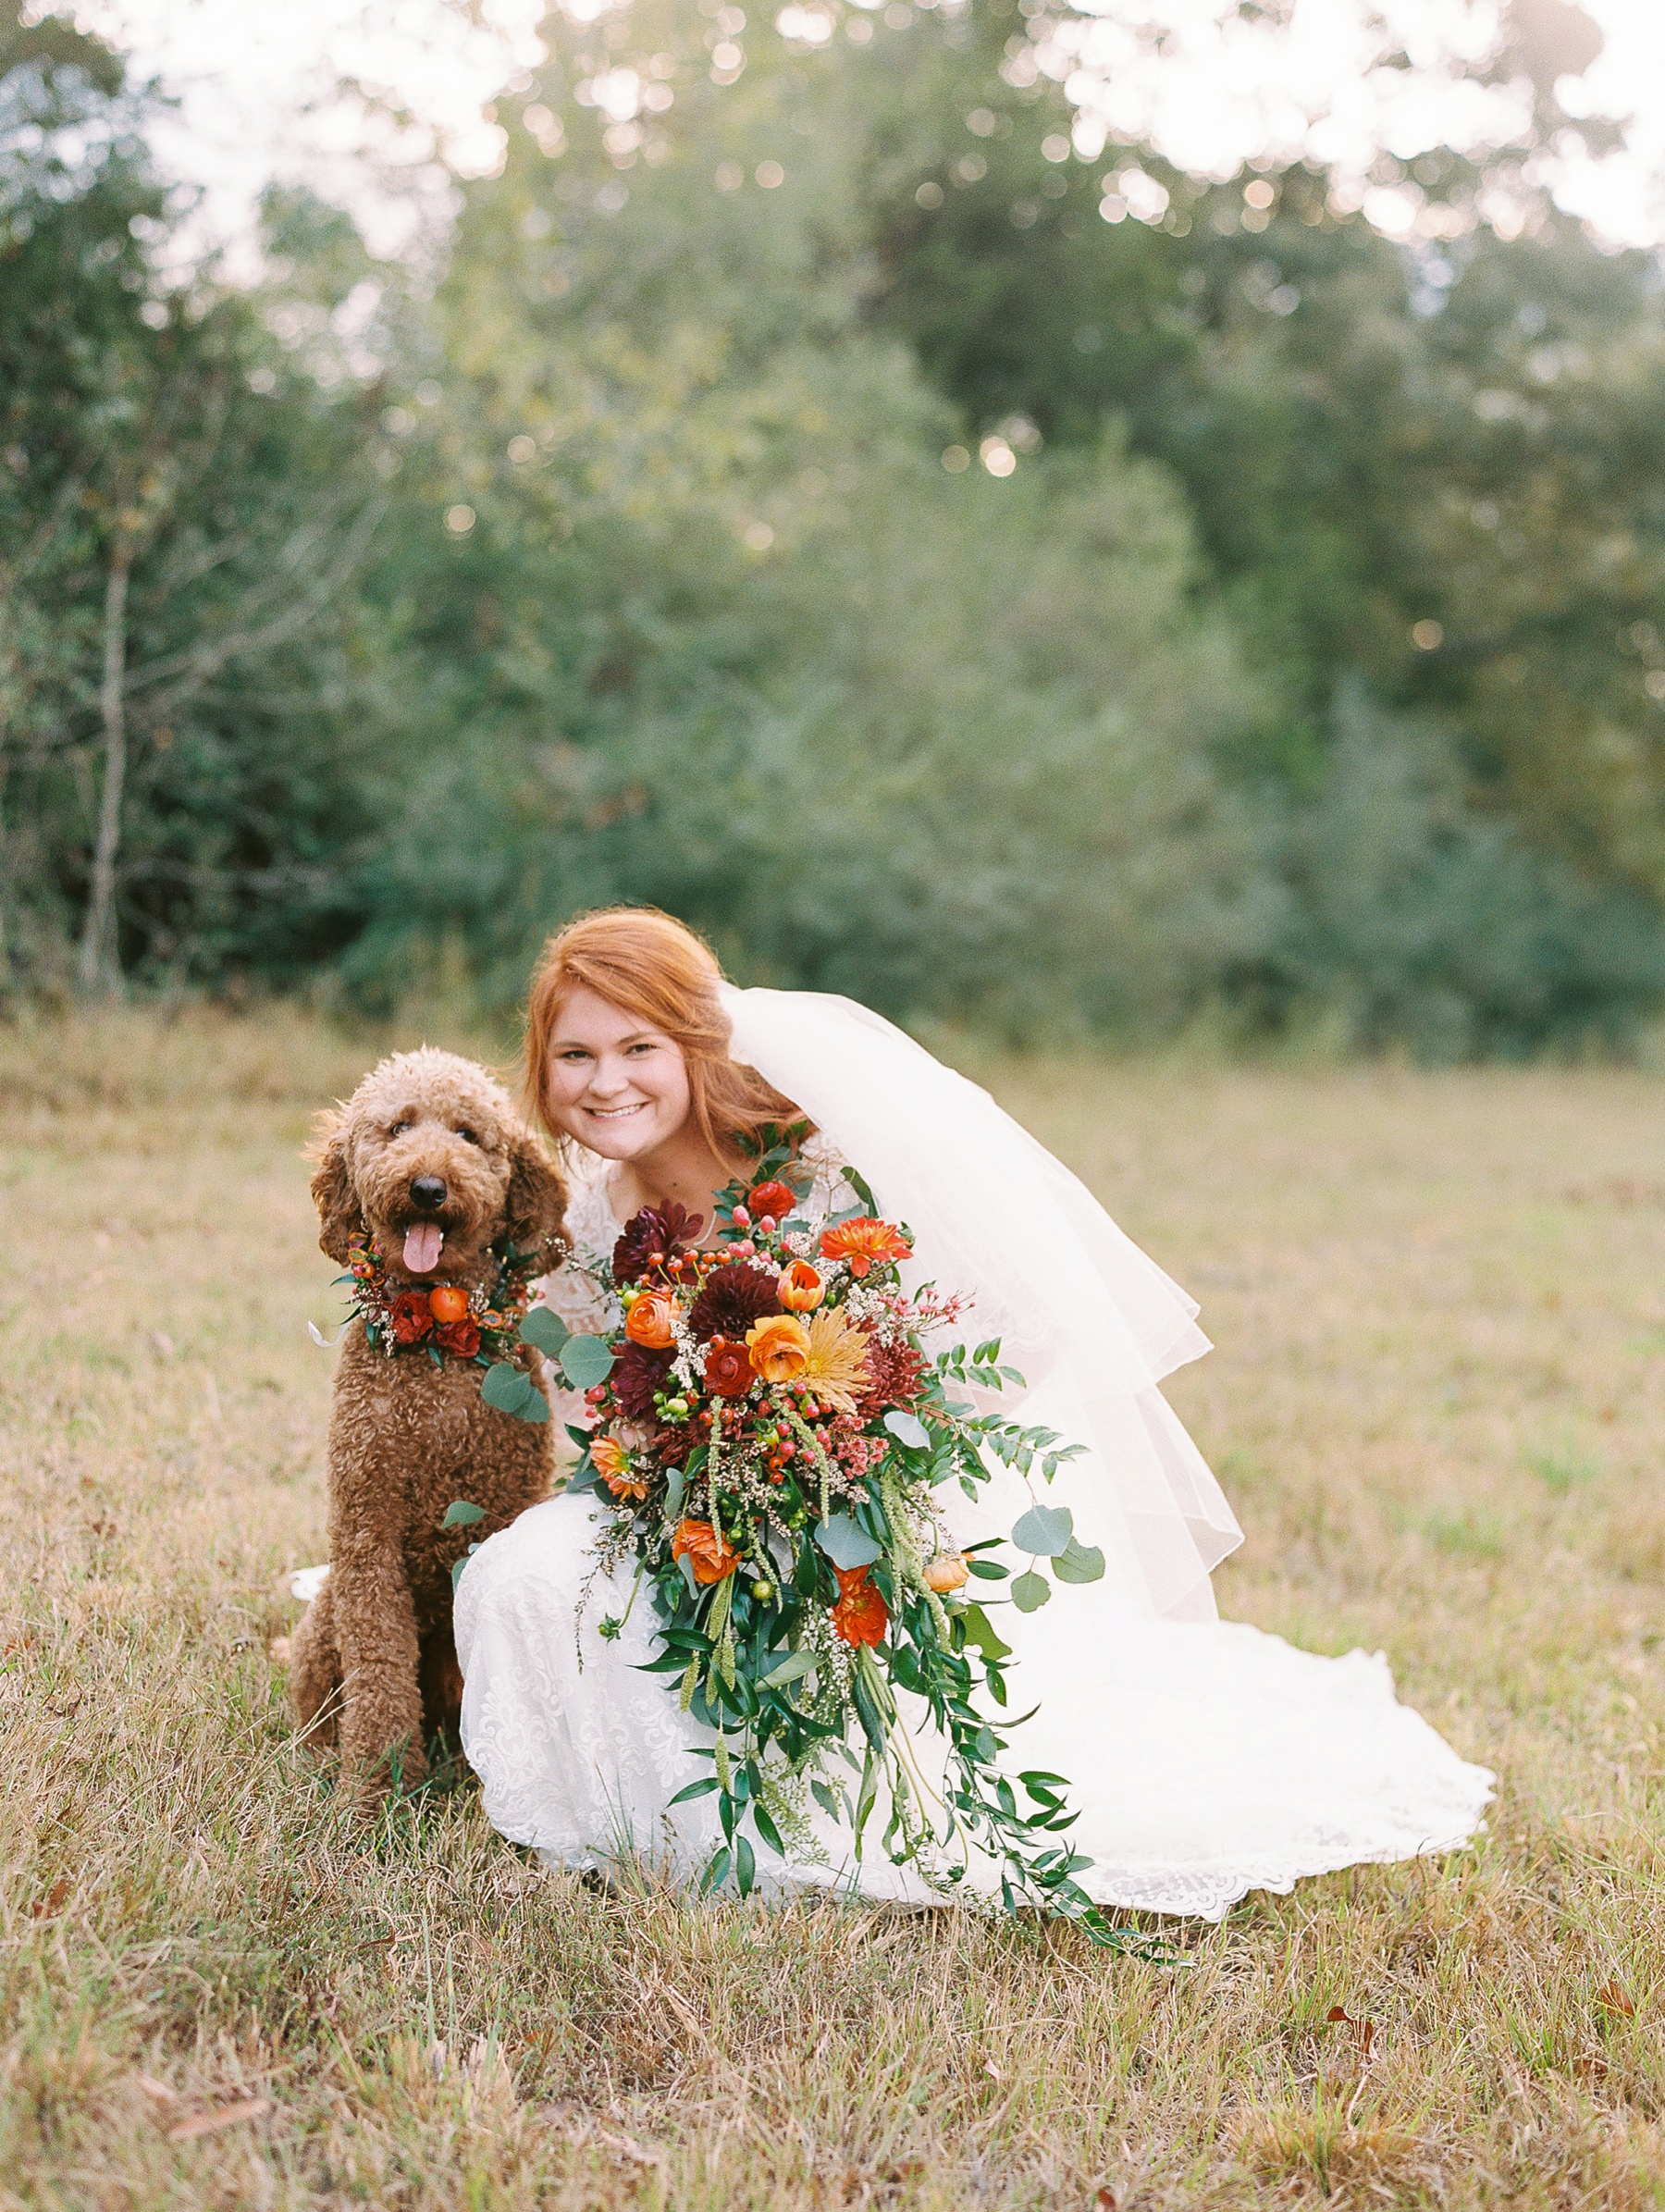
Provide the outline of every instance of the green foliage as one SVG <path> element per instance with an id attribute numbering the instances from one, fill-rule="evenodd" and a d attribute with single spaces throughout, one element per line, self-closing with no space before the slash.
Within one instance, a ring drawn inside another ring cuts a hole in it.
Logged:
<path id="1" fill-rule="evenodd" d="M 550 18 L 549 62 L 498 105 L 509 142 L 501 174 L 462 187 L 454 232 L 400 265 L 373 262 L 347 217 L 300 191 L 267 195 L 264 283 L 240 292 L 209 269 L 175 292 L 158 276 L 183 207 L 159 191 L 116 57 L 62 24 L 0 13 L 0 101 L 31 122 L 0 156 L 0 984 L 38 990 L 71 974 L 290 984 L 326 966 L 353 1001 L 381 1011 L 441 990 L 511 1011 L 547 930 L 586 905 L 647 898 L 687 915 L 746 979 L 848 991 L 894 1014 L 977 1019 L 1021 1036 L 1165 1032 L 1207 1012 L 1250 1035 L 1323 1017 L 1359 1046 L 1446 1057 L 1622 1042 L 1665 997 L 1665 617 L 1660 617 L 1665 304 L 1645 258 L 1604 253 L 1551 211 L 1510 242 L 1471 218 L 1485 176 L 1452 154 L 1418 163 L 1415 186 L 1469 226 L 1439 249 L 1403 250 L 1335 205 L 1323 175 L 1268 171 L 1269 209 L 1122 146 L 1090 166 L 1042 150 L 1070 121 L 1062 91 L 1006 58 L 1023 20 L 990 0 L 808 50 L 753 25 L 737 82 L 713 82 L 708 17 L 677 0 L 582 26 Z M 1136 166 L 1169 195 L 1161 221 L 1100 219 L 1105 181 Z M 610 123 L 590 86 L 619 67 L 658 90 L 633 123 Z M 1537 19 L 1517 34 L 1540 138 L 1553 102 Z M 989 434 L 1018 454 L 1003 481 L 974 458 Z M 112 921 L 88 921 L 105 866 Z"/>

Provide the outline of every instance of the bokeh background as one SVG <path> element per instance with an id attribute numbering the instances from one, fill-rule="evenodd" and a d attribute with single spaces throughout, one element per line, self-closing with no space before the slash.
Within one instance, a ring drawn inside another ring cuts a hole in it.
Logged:
<path id="1" fill-rule="evenodd" d="M 0 996 L 292 991 L 373 1018 L 438 1000 L 494 1021 L 513 1008 L 536 942 L 567 912 L 613 898 L 659 901 L 706 929 L 742 978 L 850 991 L 902 1019 L 971 1021 L 1030 1042 L 1197 1032 L 1450 1059 L 1631 1050 L 1665 1006 L 1665 316 L 1657 251 L 1665 35 L 1644 1 L 1143 0 L 737 4 L 709 0 L 240 8 L 183 0 L 54 11 L 0 5 Z"/>

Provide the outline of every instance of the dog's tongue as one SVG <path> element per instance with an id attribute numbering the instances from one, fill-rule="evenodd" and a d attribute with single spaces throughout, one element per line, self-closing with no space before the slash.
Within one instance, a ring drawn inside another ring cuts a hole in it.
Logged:
<path id="1" fill-rule="evenodd" d="M 430 1220 L 413 1223 L 406 1232 L 402 1254 L 404 1267 L 413 1274 L 425 1274 L 432 1271 L 438 1264 L 444 1242 L 444 1233 L 439 1225 Z"/>

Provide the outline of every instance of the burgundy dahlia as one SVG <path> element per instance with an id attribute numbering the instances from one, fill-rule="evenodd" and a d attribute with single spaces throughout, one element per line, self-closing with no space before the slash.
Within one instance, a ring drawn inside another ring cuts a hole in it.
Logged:
<path id="1" fill-rule="evenodd" d="M 696 1336 L 703 1341 L 719 1336 L 743 1342 L 749 1328 L 760 1318 L 780 1312 L 775 1274 L 740 1263 L 730 1263 L 713 1271 L 689 1310 L 689 1326 Z"/>
<path id="2" fill-rule="evenodd" d="M 622 1412 L 634 1421 L 651 1422 L 658 1418 L 653 1402 L 655 1393 L 666 1390 L 672 1356 L 669 1350 L 655 1350 L 629 1341 L 618 1356 L 610 1379 L 613 1395 Z"/>
<path id="3" fill-rule="evenodd" d="M 645 1207 L 630 1219 L 616 1242 L 611 1258 L 614 1281 L 621 1284 L 638 1279 L 653 1263 L 668 1258 L 682 1245 L 696 1242 L 704 1225 L 704 1217 L 693 1215 L 672 1203 L 661 1208 Z"/>

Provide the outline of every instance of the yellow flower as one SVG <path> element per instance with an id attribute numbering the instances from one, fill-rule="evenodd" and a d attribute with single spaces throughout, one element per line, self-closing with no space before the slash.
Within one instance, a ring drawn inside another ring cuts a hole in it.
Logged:
<path id="1" fill-rule="evenodd" d="M 823 1306 L 807 1324 L 808 1359 L 794 1380 L 813 1393 L 815 1399 L 837 1412 L 850 1414 L 856 1412 L 857 1396 L 866 1389 L 869 1380 L 866 1359 L 868 1339 L 862 1330 L 848 1321 L 840 1308 Z"/>

